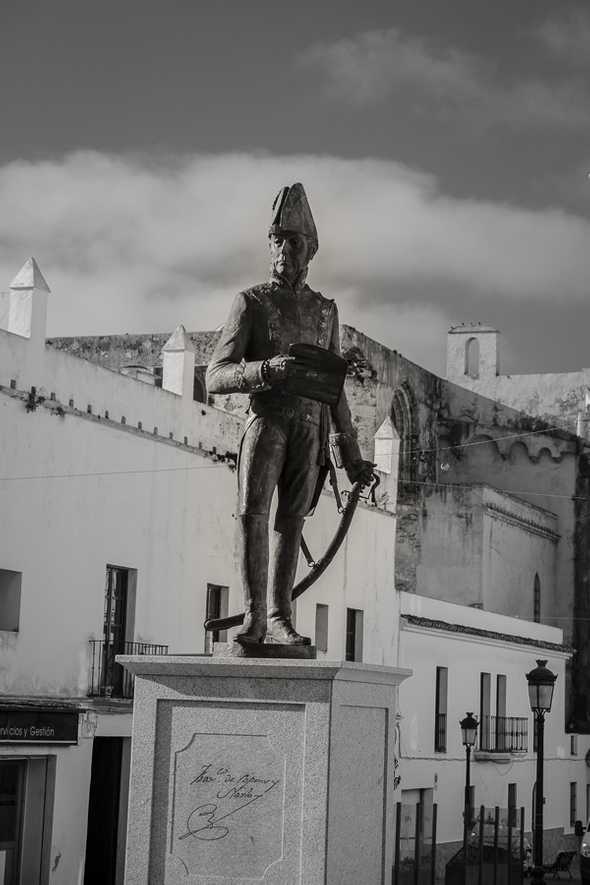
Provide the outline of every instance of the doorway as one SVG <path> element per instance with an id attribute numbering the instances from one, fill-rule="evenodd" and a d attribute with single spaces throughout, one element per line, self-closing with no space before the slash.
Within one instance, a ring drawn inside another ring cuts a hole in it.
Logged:
<path id="1" fill-rule="evenodd" d="M 49 850 L 51 839 L 51 825 L 53 786 L 55 771 L 55 757 L 12 758 L 0 757 L 0 885 L 42 885 L 48 881 Z M 48 778 L 50 768 L 52 777 Z"/>
<path id="2" fill-rule="evenodd" d="M 121 778 L 124 739 L 117 737 L 99 737 L 94 739 L 93 745 L 88 817 L 84 885 L 115 885 L 117 878 L 118 841 L 120 832 Z"/>

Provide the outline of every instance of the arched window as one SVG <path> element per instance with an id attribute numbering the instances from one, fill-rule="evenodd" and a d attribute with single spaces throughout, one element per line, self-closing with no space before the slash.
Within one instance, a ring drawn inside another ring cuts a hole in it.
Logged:
<path id="1" fill-rule="evenodd" d="M 475 379 L 479 378 L 480 348 L 478 338 L 472 337 L 467 340 L 465 347 L 465 375 Z"/>
<path id="2" fill-rule="evenodd" d="M 535 622 L 540 622 L 541 616 L 541 589 L 540 580 L 538 575 L 536 572 L 534 580 L 534 598 L 533 609 L 534 607 L 533 616 Z"/>
<path id="3" fill-rule="evenodd" d="M 406 493 L 416 492 L 417 439 L 411 393 L 404 385 L 396 389 L 393 395 L 391 418 L 400 439 L 399 462 L 399 490 Z"/>

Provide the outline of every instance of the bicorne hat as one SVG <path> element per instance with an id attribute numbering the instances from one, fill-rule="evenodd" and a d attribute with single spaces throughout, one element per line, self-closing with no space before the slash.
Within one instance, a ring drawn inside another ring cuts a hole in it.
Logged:
<path id="1" fill-rule="evenodd" d="M 268 234 L 274 234 L 287 231 L 303 234 L 313 242 L 315 252 L 318 248 L 318 238 L 317 231 L 305 191 L 301 182 L 281 188 L 274 201 L 272 209 L 272 219 Z"/>

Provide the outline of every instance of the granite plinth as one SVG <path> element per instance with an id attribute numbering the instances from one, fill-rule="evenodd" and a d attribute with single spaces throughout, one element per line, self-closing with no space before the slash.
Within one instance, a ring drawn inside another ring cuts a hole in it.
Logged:
<path id="1" fill-rule="evenodd" d="M 393 778 L 395 718 L 399 684 L 411 671 L 352 663 L 309 660 L 189 656 L 121 656 L 117 660 L 136 676 L 125 885 L 244 885 L 255 882 L 271 885 L 376 885 L 390 881 L 393 858 Z"/>
<path id="2" fill-rule="evenodd" d="M 270 641 L 256 644 L 242 644 L 234 640 L 230 643 L 213 643 L 213 656 L 218 657 L 258 658 L 275 659 L 287 658 L 292 659 L 316 659 L 316 647 L 312 645 L 291 645 L 275 643 Z"/>

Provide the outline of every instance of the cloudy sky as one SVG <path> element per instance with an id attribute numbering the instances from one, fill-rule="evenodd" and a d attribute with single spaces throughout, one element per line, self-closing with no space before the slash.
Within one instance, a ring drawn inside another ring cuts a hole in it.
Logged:
<path id="1" fill-rule="evenodd" d="M 266 233 L 271 203 L 279 186 L 301 179 L 307 190 L 319 230 L 320 250 L 312 265 L 310 283 L 338 301 L 342 319 L 435 371 L 444 372 L 445 333 L 450 324 L 472 320 L 493 323 L 504 331 L 504 371 L 562 371 L 590 365 L 590 10 L 587 0 L 420 0 L 305 0 L 289 4 L 259 0 L 5 0 L 0 11 L 0 289 L 5 289 L 27 256 L 35 255 L 53 291 L 49 333 L 55 335 L 164 331 L 183 321 L 191 329 L 215 328 L 223 322 L 234 292 L 266 277 Z"/>

